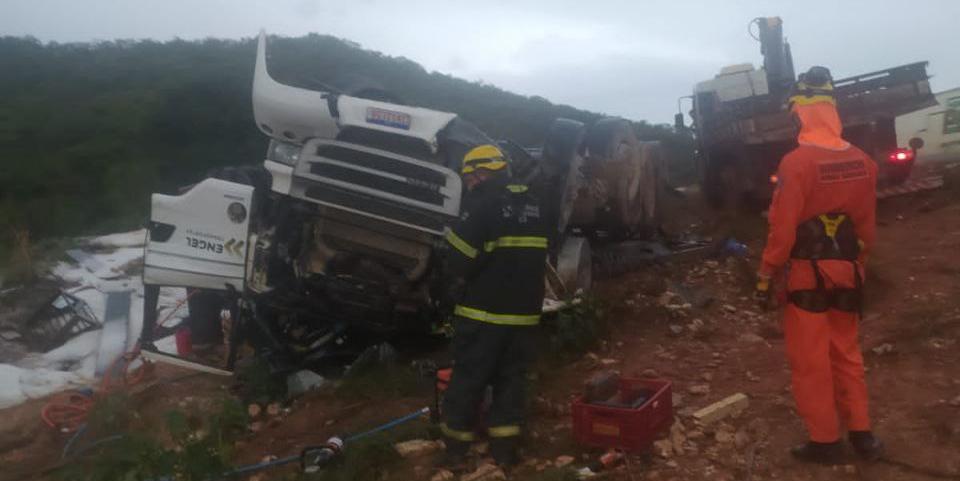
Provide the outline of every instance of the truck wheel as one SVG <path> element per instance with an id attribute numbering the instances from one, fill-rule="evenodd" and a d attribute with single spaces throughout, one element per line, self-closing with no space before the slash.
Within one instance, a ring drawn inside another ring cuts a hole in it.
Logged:
<path id="1" fill-rule="evenodd" d="M 640 188 L 636 195 L 639 201 L 639 207 L 642 213 L 642 218 L 638 228 L 641 235 L 648 237 L 654 235 L 659 231 L 661 224 L 661 211 L 659 203 L 664 180 L 662 176 L 663 162 L 663 153 L 659 142 L 641 142 L 640 156 L 642 164 Z"/>
<path id="2" fill-rule="evenodd" d="M 609 196 L 607 203 L 616 210 L 614 230 L 630 235 L 643 223 L 644 217 L 643 203 L 646 189 L 645 173 L 649 173 L 640 143 L 633 131 L 633 124 L 626 120 L 617 118 L 604 118 L 595 123 L 587 136 L 587 154 L 594 174 L 607 183 Z"/>
<path id="3" fill-rule="evenodd" d="M 545 139 L 541 163 L 545 186 L 543 204 L 547 213 L 548 225 L 557 225 L 556 233 L 562 235 L 569 223 L 582 181 L 583 153 L 581 149 L 586 132 L 584 124 L 577 121 L 562 118 L 554 121 Z"/>
<path id="4" fill-rule="evenodd" d="M 578 291 L 587 292 L 592 286 L 592 253 L 588 238 L 577 236 L 568 236 L 564 241 L 557 260 L 557 273 L 563 283 L 568 295 L 574 294 Z"/>

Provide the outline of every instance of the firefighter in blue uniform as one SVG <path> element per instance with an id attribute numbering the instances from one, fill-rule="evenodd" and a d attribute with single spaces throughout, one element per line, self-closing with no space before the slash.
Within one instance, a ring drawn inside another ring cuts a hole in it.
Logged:
<path id="1" fill-rule="evenodd" d="M 525 402 L 524 395 L 527 367 L 534 357 L 536 334 L 542 308 L 548 230 L 542 218 L 540 205 L 527 186 L 512 184 L 507 159 L 496 146 L 483 145 L 470 150 L 464 158 L 461 172 L 467 192 L 460 220 L 445 235 L 450 248 L 448 265 L 454 277 L 462 280 L 462 292 L 454 310 L 453 373 L 443 404 L 444 418 L 443 431 L 447 439 L 447 464 L 456 465 L 462 461 L 475 437 L 477 417 L 487 386 L 492 386 L 492 402 L 486 423 L 491 455 L 498 464 L 508 466 L 518 462 L 517 446 L 522 426 Z"/>

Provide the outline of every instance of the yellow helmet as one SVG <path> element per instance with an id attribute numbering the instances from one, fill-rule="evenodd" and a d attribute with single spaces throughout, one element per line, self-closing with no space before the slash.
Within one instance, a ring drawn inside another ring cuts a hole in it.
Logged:
<path id="1" fill-rule="evenodd" d="M 497 146 L 486 144 L 471 149 L 464 157 L 462 164 L 461 174 L 468 174 L 473 172 L 477 169 L 486 169 L 496 171 L 504 169 L 507 165 L 505 157 L 503 153 Z"/>

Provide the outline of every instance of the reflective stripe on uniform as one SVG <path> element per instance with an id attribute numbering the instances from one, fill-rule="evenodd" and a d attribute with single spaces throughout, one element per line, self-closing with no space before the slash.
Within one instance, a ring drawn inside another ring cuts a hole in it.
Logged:
<path id="1" fill-rule="evenodd" d="M 451 229 L 448 229 L 446 233 L 446 240 L 454 247 L 468 258 L 472 259 L 477 258 L 478 250 L 472 246 L 459 236 Z"/>
<path id="2" fill-rule="evenodd" d="M 810 96 L 802 95 L 795 95 L 789 99 L 790 103 L 797 105 L 808 105 L 823 102 L 832 103 L 830 104 L 836 105 L 836 101 L 834 97 L 829 95 L 814 95 Z"/>
<path id="3" fill-rule="evenodd" d="M 473 441 L 475 437 L 474 433 L 469 431 L 462 431 L 451 429 L 445 422 L 441 426 L 441 430 L 444 435 L 449 438 L 460 441 L 466 442 Z"/>
<path id="4" fill-rule="evenodd" d="M 455 308 L 454 314 L 460 316 L 471 319 L 492 324 L 524 326 L 531 325 L 535 325 L 539 322 L 540 314 L 500 314 L 492 313 L 479 309 L 458 305 Z"/>
<path id="5" fill-rule="evenodd" d="M 548 240 L 546 237 L 528 236 L 504 236 L 492 241 L 484 243 L 484 250 L 489 253 L 498 248 L 535 248 L 546 249 L 548 245 Z"/>
<path id="6" fill-rule="evenodd" d="M 520 184 L 510 184 L 512 185 L 507 185 L 506 187 L 510 192 L 515 193 L 522 193 L 527 192 L 528 188 L 528 186 Z"/>
<path id="7" fill-rule="evenodd" d="M 517 425 L 505 425 L 501 426 L 497 426 L 488 428 L 488 435 L 492 438 L 500 438 L 518 436 L 520 435 L 520 427 Z"/>

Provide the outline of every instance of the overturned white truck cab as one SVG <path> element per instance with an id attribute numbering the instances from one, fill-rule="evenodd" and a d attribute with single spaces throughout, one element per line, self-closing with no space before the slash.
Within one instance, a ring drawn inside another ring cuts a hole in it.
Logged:
<path id="1" fill-rule="evenodd" d="M 355 357 L 358 350 L 404 332 L 428 332 L 453 310 L 442 272 L 443 230 L 459 216 L 463 187 L 458 173 L 464 153 L 477 145 L 495 143 L 472 124 L 453 114 L 341 93 L 308 90 L 277 83 L 267 71 L 266 34 L 260 33 L 252 94 L 256 124 L 270 139 L 264 165 L 224 168 L 177 196 L 153 194 L 143 276 L 147 295 L 141 345 L 147 357 L 201 368 L 200 361 L 160 349 L 154 341 L 173 332 L 157 320 L 156 302 L 160 286 L 188 287 L 190 314 L 188 321 L 195 343 L 221 345 L 217 360 L 203 369 L 226 373 L 233 369 L 240 344 L 250 345 L 278 370 L 315 366 L 331 359 Z M 513 175 L 535 189 L 556 228 L 551 240 L 549 291 L 561 297 L 590 286 L 590 235 L 603 231 L 606 238 L 625 237 L 657 227 L 656 197 L 660 186 L 658 145 L 637 141 L 631 124 L 623 119 L 602 119 L 589 129 L 577 121 L 557 119 L 541 149 L 526 150 L 510 142 L 498 142 L 510 156 Z"/>

